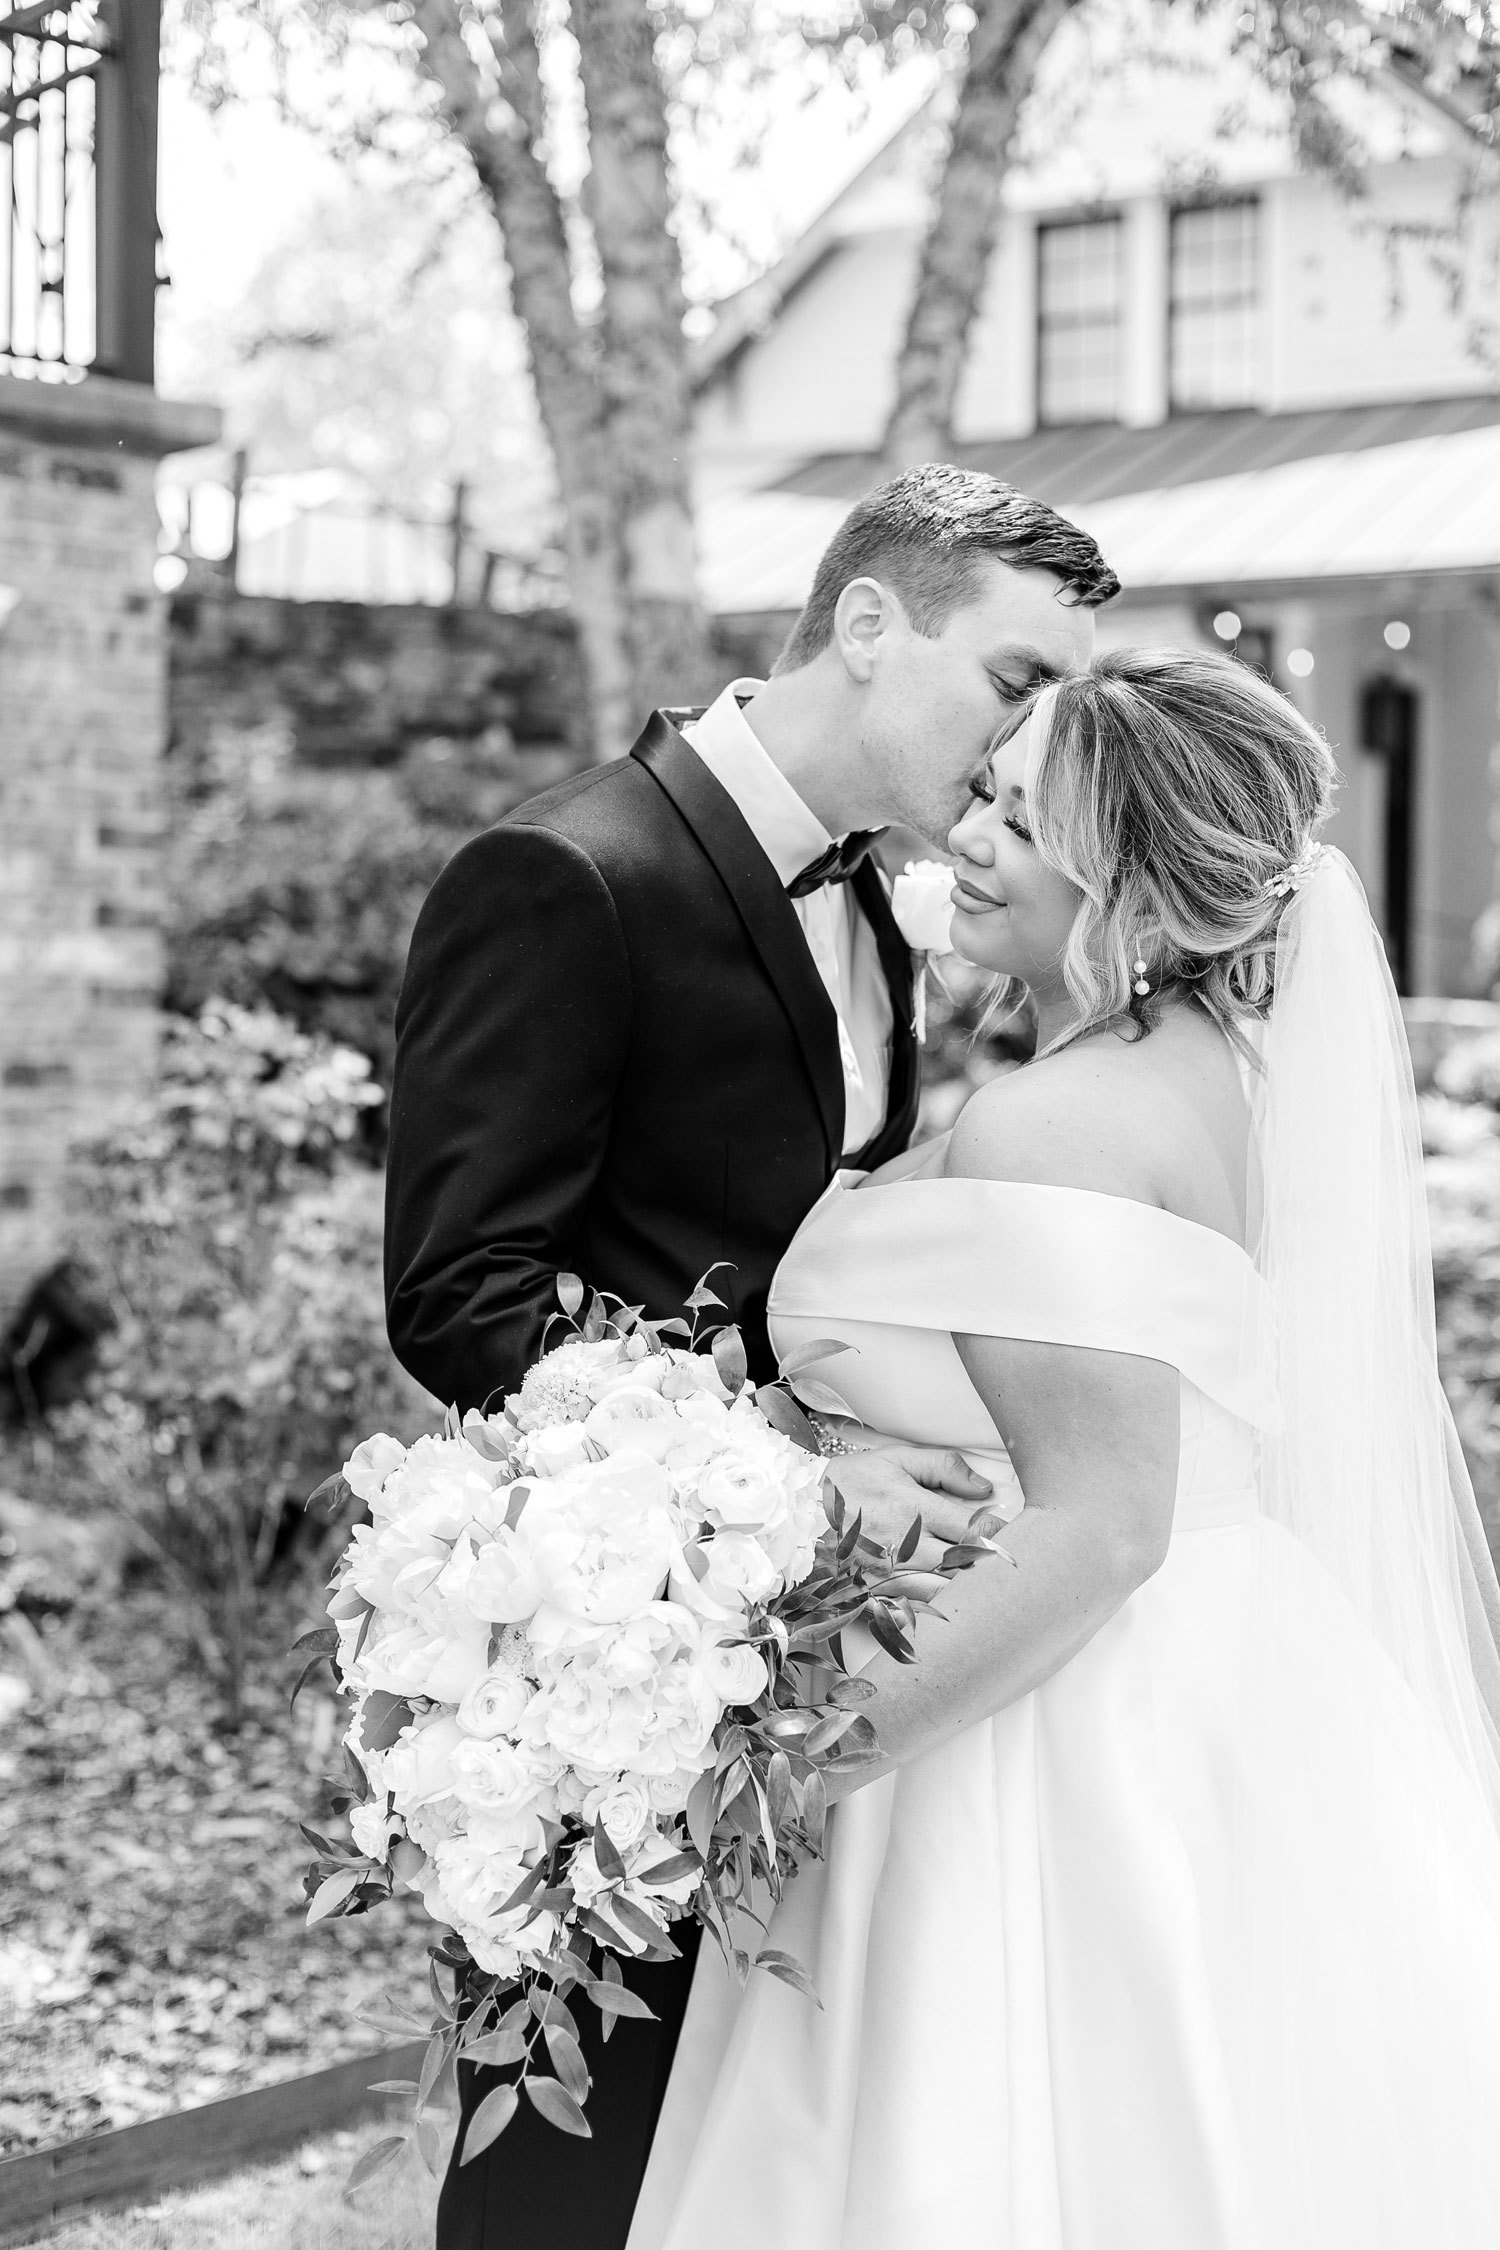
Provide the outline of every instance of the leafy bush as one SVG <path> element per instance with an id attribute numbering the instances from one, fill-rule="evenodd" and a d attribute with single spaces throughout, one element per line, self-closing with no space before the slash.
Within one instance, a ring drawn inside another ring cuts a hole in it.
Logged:
<path id="1" fill-rule="evenodd" d="M 269 1007 L 305 1032 L 321 1034 L 370 1058 L 378 1083 L 389 1085 L 395 1005 L 413 924 L 426 892 L 458 845 L 555 776 L 521 767 L 508 743 L 427 741 L 390 769 L 328 770 L 293 765 L 288 743 L 262 728 L 220 738 L 216 773 L 181 774 L 173 829 L 167 1001 L 171 1009 L 193 1017 L 216 995 L 247 1008 Z M 366 1110 L 362 1124 L 377 1148 L 382 1137 L 381 1111 Z"/>
<path id="2" fill-rule="evenodd" d="M 259 1591 L 282 1559 L 300 1502 L 372 1427 L 427 1427 L 432 1403 L 399 1369 L 384 1338 L 380 1174 L 354 1157 L 361 1118 L 382 1099 L 363 1056 L 302 1033 L 273 1015 L 215 1003 L 195 1022 L 169 1022 L 158 1087 L 142 1111 L 80 1150 L 76 1175 L 78 1251 L 97 1275 L 116 1315 L 87 1399 L 54 1418 L 55 1467 L 85 1496 L 100 1498 L 127 1517 L 137 1540 L 187 1604 L 204 1655 L 234 1716 L 239 1703 L 247 1626 Z"/>

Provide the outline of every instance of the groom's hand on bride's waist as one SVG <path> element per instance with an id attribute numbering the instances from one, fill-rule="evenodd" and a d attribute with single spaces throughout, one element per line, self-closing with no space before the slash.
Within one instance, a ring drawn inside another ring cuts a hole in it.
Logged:
<path id="1" fill-rule="evenodd" d="M 973 1514 L 991 1500 L 993 1487 L 955 1450 L 912 1445 L 863 1432 L 833 1463 L 832 1474 L 849 1508 L 861 1511 L 866 1532 L 884 1545 L 898 1547 L 917 1514 L 923 1519 L 923 1537 L 909 1564 L 913 1569 L 930 1568 L 948 1546 L 967 1537 Z"/>

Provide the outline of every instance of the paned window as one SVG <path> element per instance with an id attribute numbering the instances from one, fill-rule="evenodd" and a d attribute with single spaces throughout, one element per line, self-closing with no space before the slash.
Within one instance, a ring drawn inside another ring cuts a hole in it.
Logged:
<path id="1" fill-rule="evenodd" d="M 1038 232 L 1038 416 L 1043 425 L 1115 419 L 1119 412 L 1122 292 L 1122 225 L 1117 217 L 1044 225 Z"/>
<path id="2" fill-rule="evenodd" d="M 1171 405 L 1177 409 L 1236 407 L 1255 403 L 1259 393 L 1259 207 L 1253 200 L 1180 210 L 1171 220 L 1169 340 Z"/>

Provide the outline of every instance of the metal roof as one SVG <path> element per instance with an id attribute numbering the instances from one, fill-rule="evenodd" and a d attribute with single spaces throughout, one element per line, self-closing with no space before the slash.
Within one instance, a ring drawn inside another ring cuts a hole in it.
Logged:
<path id="1" fill-rule="evenodd" d="M 1154 427 L 1129 429 L 1113 423 L 1043 429 L 1025 437 L 960 446 L 953 456 L 965 465 L 982 469 L 1053 505 L 1108 499 L 1124 494 L 1160 490 L 1319 456 L 1348 454 L 1416 439 L 1500 424 L 1500 393 L 1467 397 L 1280 413 L 1240 410 L 1178 414 Z M 813 458 L 780 480 L 775 490 L 852 502 L 879 481 L 880 462 L 868 454 L 847 454 Z"/>
<path id="2" fill-rule="evenodd" d="M 1441 409 L 1396 408 L 1302 417 L 1197 417 L 1193 430 L 1112 433 L 1046 479 L 1006 463 L 1005 473 L 1059 508 L 1095 537 L 1129 593 L 1169 588 L 1228 587 L 1500 568 L 1500 400 L 1446 401 Z M 775 489 L 710 501 L 699 512 L 704 599 L 719 614 L 791 611 L 804 601 L 821 551 L 869 478 L 832 493 L 789 479 Z M 1145 439 L 1135 470 L 1104 473 L 1107 446 Z M 1263 451 L 1225 427 L 1231 420 L 1251 430 L 1283 425 Z M 1060 432 L 1025 441 L 1037 461 Z M 1201 424 L 1216 423 L 1216 442 L 1207 443 Z M 1323 443 L 1313 446 L 1314 424 L 1324 425 Z M 1343 442 L 1336 448 L 1328 442 L 1330 424 Z"/>

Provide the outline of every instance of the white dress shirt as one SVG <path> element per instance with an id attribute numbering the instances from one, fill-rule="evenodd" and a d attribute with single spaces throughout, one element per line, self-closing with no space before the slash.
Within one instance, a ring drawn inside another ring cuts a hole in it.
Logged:
<path id="1" fill-rule="evenodd" d="M 836 1013 L 845 1093 L 844 1156 L 857 1152 L 882 1125 L 887 1107 L 894 1011 L 874 932 L 860 910 L 850 882 L 828 885 L 791 903 Z M 681 728 L 683 735 L 734 802 L 785 886 L 835 842 L 770 758 L 741 710 L 738 698 L 753 695 L 764 683 L 747 678 L 733 681 L 699 719 Z"/>

